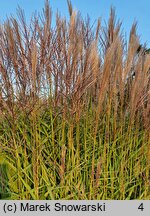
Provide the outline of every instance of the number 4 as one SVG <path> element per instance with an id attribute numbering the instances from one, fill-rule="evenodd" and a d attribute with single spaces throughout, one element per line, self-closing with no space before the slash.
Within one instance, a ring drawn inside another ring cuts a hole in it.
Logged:
<path id="1" fill-rule="evenodd" d="M 143 203 L 141 203 L 138 208 L 139 210 L 143 211 L 144 209 Z"/>

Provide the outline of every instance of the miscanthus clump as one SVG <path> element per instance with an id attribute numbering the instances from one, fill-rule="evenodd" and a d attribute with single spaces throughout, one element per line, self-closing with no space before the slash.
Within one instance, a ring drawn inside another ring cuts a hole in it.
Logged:
<path id="1" fill-rule="evenodd" d="M 136 32 L 136 23 L 131 27 L 129 41 L 126 41 L 121 28 L 121 21 L 116 21 L 115 10 L 111 8 L 107 26 L 102 26 L 100 18 L 96 25 L 92 25 L 89 17 L 83 19 L 79 12 L 73 10 L 71 3 L 68 0 L 69 20 L 62 17 L 57 13 L 55 17 L 55 25 L 52 25 L 52 11 L 47 0 L 42 15 L 33 14 L 30 24 L 26 23 L 23 10 L 17 9 L 18 19 L 12 16 L 0 25 L 0 198 L 5 199 L 137 199 L 150 199 L 150 78 L 150 54 L 146 46 L 141 46 L 139 38 Z"/>

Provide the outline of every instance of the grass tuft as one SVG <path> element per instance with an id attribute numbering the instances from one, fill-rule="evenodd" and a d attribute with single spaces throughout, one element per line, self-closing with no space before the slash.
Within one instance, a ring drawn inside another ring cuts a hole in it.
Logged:
<path id="1" fill-rule="evenodd" d="M 33 15 L 30 24 L 26 23 L 23 9 L 17 9 L 18 18 L 10 17 L 5 23 L 0 25 L 0 199 L 83 199 L 95 199 L 99 200 L 118 199 L 124 200 L 137 199 L 150 199 L 150 78 L 150 55 L 146 47 L 140 45 L 140 41 L 136 31 L 137 25 L 135 22 L 131 29 L 129 41 L 125 40 L 121 28 L 121 22 L 116 20 L 115 10 L 111 8 L 108 23 L 104 28 L 101 23 L 99 18 L 96 26 L 91 25 L 89 17 L 84 20 L 78 12 L 74 11 L 71 2 L 67 0 L 70 17 L 69 21 L 57 14 L 55 26 L 51 26 L 52 12 L 47 0 L 42 15 Z"/>

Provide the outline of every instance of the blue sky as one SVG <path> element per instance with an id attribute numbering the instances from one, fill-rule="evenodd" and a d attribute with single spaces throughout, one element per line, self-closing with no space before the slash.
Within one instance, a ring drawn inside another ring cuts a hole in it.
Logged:
<path id="1" fill-rule="evenodd" d="M 138 21 L 138 32 L 140 36 L 141 40 L 142 43 L 147 42 L 147 44 L 150 48 L 150 11 L 149 13 L 150 5 L 150 0 L 142 0 L 144 1 L 138 0 L 72 0 L 73 7 L 77 10 L 81 11 L 81 14 L 85 17 L 87 13 L 90 15 L 92 21 L 96 20 L 98 17 L 102 17 L 103 20 L 107 20 L 109 15 L 110 7 L 111 5 L 115 7 L 116 9 L 117 18 L 118 18 L 123 21 L 123 26 L 124 30 L 127 34 L 128 35 L 133 22 L 136 20 Z M 17 5 L 20 5 L 25 11 L 25 13 L 28 20 L 34 10 L 41 11 L 44 5 L 45 0 L 0 0 L 0 18 L 1 22 L 6 19 L 6 14 L 8 17 L 11 13 L 15 15 Z M 56 10 L 60 11 L 63 16 L 68 16 L 67 4 L 67 0 L 50 0 L 50 4 L 52 8 L 53 12 L 53 16 L 55 14 Z"/>

